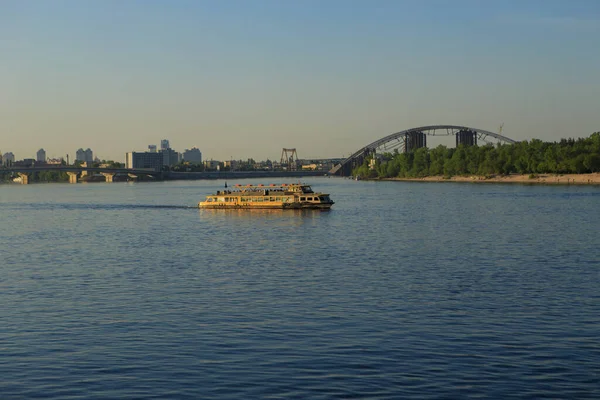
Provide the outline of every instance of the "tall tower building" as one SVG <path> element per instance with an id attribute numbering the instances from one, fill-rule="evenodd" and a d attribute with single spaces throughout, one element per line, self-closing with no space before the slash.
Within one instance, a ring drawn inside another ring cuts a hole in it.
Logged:
<path id="1" fill-rule="evenodd" d="M 86 160 L 85 155 L 85 151 L 81 148 L 76 151 L 76 161 L 78 161 L 85 162 Z"/>
<path id="2" fill-rule="evenodd" d="M 162 140 L 161 141 L 161 150 L 166 150 L 170 148 L 169 141 L 170 140 L 164 139 Z"/>
<path id="3" fill-rule="evenodd" d="M 148 151 L 152 153 L 156 153 L 157 151 L 157 146 L 155 145 L 149 145 L 148 147 Z"/>
<path id="4" fill-rule="evenodd" d="M 46 153 L 44 149 L 42 148 L 37 151 L 36 157 L 36 161 L 41 163 L 45 163 L 46 161 Z"/>

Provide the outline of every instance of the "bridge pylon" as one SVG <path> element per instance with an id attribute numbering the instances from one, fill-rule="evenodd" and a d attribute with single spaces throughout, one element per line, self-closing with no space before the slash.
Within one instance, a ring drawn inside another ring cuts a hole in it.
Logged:
<path id="1" fill-rule="evenodd" d="M 78 181 L 78 172 L 67 172 L 67 173 L 69 177 L 69 183 L 72 184 L 76 184 Z"/>
<path id="2" fill-rule="evenodd" d="M 405 135 L 404 140 L 404 151 L 407 153 L 411 152 L 419 148 L 426 147 L 426 136 L 424 132 L 418 131 L 412 131 L 414 132 L 409 132 Z"/>
<path id="3" fill-rule="evenodd" d="M 288 169 L 291 170 L 296 170 L 297 168 L 297 164 L 298 158 L 297 153 L 295 148 L 287 149 L 289 148 L 284 148 L 283 147 L 281 157 L 280 164 L 283 168 L 283 165 L 287 165 Z"/>
<path id="4" fill-rule="evenodd" d="M 116 174 L 114 173 L 101 172 L 101 176 L 102 174 L 105 178 L 105 181 L 108 183 L 113 183 L 113 179 Z"/>
<path id="5" fill-rule="evenodd" d="M 458 147 L 459 145 L 472 146 L 477 145 L 477 133 L 471 130 L 465 129 L 461 130 L 456 133 L 456 146 Z"/>
<path id="6" fill-rule="evenodd" d="M 21 178 L 21 184 L 27 185 L 28 183 L 29 185 L 29 179 L 30 177 L 28 173 L 26 173 L 18 172 L 18 174 Z"/>

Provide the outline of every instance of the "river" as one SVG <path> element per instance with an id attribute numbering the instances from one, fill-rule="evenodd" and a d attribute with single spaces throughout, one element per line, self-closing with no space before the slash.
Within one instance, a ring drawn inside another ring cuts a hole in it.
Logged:
<path id="1" fill-rule="evenodd" d="M 325 177 L 305 179 L 314 189 L 330 193 L 336 203 L 330 211 L 242 211 L 200 210 L 194 207 L 201 198 L 225 185 L 223 181 L 174 181 L 151 183 L 0 185 L 0 397 L 4 399 L 40 398 L 97 399 L 131 398 L 194 399 L 281 398 L 285 399 L 500 398 L 600 398 L 600 187 L 402 182 L 367 182 Z M 273 183 L 246 179 L 238 183 Z"/>

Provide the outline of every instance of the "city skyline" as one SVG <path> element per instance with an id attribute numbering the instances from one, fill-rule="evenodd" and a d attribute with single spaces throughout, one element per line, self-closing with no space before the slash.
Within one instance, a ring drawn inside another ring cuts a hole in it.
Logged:
<path id="1" fill-rule="evenodd" d="M 205 159 L 276 159 L 283 148 L 297 148 L 300 158 L 325 158 L 346 155 L 373 141 L 397 131 L 424 125 L 443 124 L 465 125 L 495 131 L 504 122 L 503 134 L 517 140 L 537 138 L 551 142 L 566 137 L 585 137 L 598 130 L 597 103 L 600 87 L 596 74 L 600 67 L 600 3 L 593 1 L 514 1 L 487 4 L 475 1 L 384 1 L 373 4 L 365 1 L 298 2 L 158 2 L 154 3 L 103 1 L 1 2 L 0 13 L 0 48 L 6 60 L 0 67 L 0 150 L 13 152 L 18 158 L 34 157 L 37 150 L 44 147 L 49 157 L 64 157 L 83 145 L 102 158 L 123 162 L 126 151 L 141 151 L 167 137 L 178 152 L 193 145 L 201 149 Z"/>
<path id="2" fill-rule="evenodd" d="M 59 155 L 57 152 L 49 152 L 43 147 L 39 147 L 38 150 L 33 152 L 33 155 L 26 154 L 26 155 L 17 154 L 13 151 L 5 149 L 3 150 L 0 146 L 0 155 L 10 152 L 16 157 L 21 160 L 26 159 L 39 159 L 39 152 L 44 151 L 44 157 L 50 159 L 62 159 L 66 160 L 68 156 L 71 161 L 78 160 L 78 154 L 81 152 L 85 152 L 83 147 L 80 147 L 76 150 L 67 152 Z M 107 158 L 100 155 L 99 156 L 87 146 L 86 151 L 92 151 L 93 153 L 93 159 L 109 161 L 124 162 L 126 151 L 123 155 L 123 160 Z M 153 151 L 152 148 L 157 152 L 157 145 L 150 144 L 144 147 L 143 145 L 139 150 L 134 150 L 132 151 L 142 152 Z M 177 152 L 182 154 L 187 151 L 192 150 L 201 150 L 196 146 L 189 146 L 182 150 Z M 167 139 L 163 139 L 159 142 L 166 141 L 168 146 L 169 140 Z"/>

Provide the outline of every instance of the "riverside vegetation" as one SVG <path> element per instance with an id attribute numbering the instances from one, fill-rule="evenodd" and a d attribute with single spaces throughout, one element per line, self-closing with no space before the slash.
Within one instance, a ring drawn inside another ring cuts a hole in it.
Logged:
<path id="1" fill-rule="evenodd" d="M 45 182 L 69 182 L 69 177 L 66 172 L 58 171 L 37 171 L 30 173 L 30 182 L 40 183 Z M 0 182 L 10 182 L 17 176 L 14 172 L 0 171 Z"/>
<path id="2" fill-rule="evenodd" d="M 421 178 L 431 176 L 441 176 L 448 177 L 466 175 L 486 176 L 515 174 L 579 174 L 600 172 L 600 131 L 587 138 L 573 139 L 563 139 L 559 142 L 544 142 L 538 139 L 510 144 L 505 144 L 478 146 L 465 146 L 461 145 L 456 148 L 451 148 L 441 145 L 433 149 L 421 148 L 409 153 L 399 153 L 397 149 L 392 153 L 385 153 L 375 159 L 375 168 L 371 168 L 373 157 L 367 158 L 362 165 L 353 170 L 353 175 L 365 178 Z"/>

